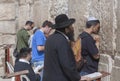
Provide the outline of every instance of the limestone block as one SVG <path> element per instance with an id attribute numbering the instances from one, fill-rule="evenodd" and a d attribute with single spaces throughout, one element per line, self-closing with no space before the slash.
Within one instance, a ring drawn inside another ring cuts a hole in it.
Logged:
<path id="1" fill-rule="evenodd" d="M 101 27 L 100 31 L 101 39 L 101 49 L 105 51 L 103 52 L 109 54 L 113 55 L 114 53 L 113 52 L 114 47 L 115 48 L 113 44 L 113 40 L 112 40 L 114 36 L 113 29 L 114 31 L 114 28 L 113 21 L 114 23 L 113 19 L 114 21 L 114 16 L 113 12 L 114 12 L 113 6 L 114 4 L 114 0 L 99 0 L 100 4 L 100 9 L 98 11 L 100 12 L 99 16 L 100 14 L 100 19 Z M 94 11 L 93 12 L 94 14 Z"/>
<path id="2" fill-rule="evenodd" d="M 112 57 L 106 54 L 102 54 L 100 55 L 99 66 L 99 70 L 102 71 L 100 70 L 105 71 L 106 71 L 111 73 L 113 65 L 114 65 L 114 62 L 112 58 L 110 58 Z M 103 67 L 103 65 L 107 65 L 108 68 Z"/>
<path id="3" fill-rule="evenodd" d="M 0 63 L 1 64 L 2 63 L 2 59 L 1 58 L 4 58 L 5 56 L 5 49 L 2 47 L 0 47 L 0 59 L 1 60 Z"/>
<path id="4" fill-rule="evenodd" d="M 39 28 L 45 20 L 50 20 L 48 19 L 49 17 L 49 0 L 44 0 L 40 1 L 35 1 L 33 7 L 33 19 L 35 23 Z M 47 3 L 47 4 L 46 5 L 46 3 Z"/>
<path id="5" fill-rule="evenodd" d="M 114 65 L 118 67 L 120 67 L 120 56 L 115 56 L 115 64 Z"/>
<path id="6" fill-rule="evenodd" d="M 20 5 L 31 4 L 35 1 L 33 0 L 19 0 L 19 3 Z"/>
<path id="7" fill-rule="evenodd" d="M 64 14 L 68 14 L 68 0 L 50 0 L 50 15 L 53 19 L 54 18 L 59 14 L 64 13 Z"/>
<path id="8" fill-rule="evenodd" d="M 26 0 L 19 0 L 19 3 L 20 5 L 25 4 Z"/>
<path id="9" fill-rule="evenodd" d="M 0 3 L 11 3 L 15 2 L 15 0 L 0 0 Z"/>
<path id="10" fill-rule="evenodd" d="M 111 73 L 113 65 L 114 65 L 114 62 L 112 58 L 110 58 L 112 57 L 106 54 L 101 54 L 100 56 L 99 67 L 99 71 L 105 71 Z M 108 76 L 103 78 L 102 77 L 102 81 L 110 81 L 110 76 Z"/>
<path id="11" fill-rule="evenodd" d="M 0 33 L 8 33 L 13 34 L 11 33 L 16 33 L 16 25 L 15 21 L 0 21 Z"/>
<path id="12" fill-rule="evenodd" d="M 85 29 L 85 25 L 88 15 L 89 17 L 88 8 L 88 3 L 91 1 L 86 0 L 82 1 L 84 0 L 69 0 L 68 5 L 69 3 L 68 8 L 68 14 L 71 18 L 72 17 L 76 19 L 75 25 L 74 23 L 75 37 L 76 39 L 81 32 L 81 30 L 82 32 L 84 27 Z"/>
<path id="13" fill-rule="evenodd" d="M 16 11 L 15 4 L 11 3 L 8 4 L 6 3 L 2 4 L 0 4 L 0 12 L 1 10 L 0 15 L 0 20 L 10 20 L 15 19 L 16 13 Z"/>
<path id="14" fill-rule="evenodd" d="M 99 64 L 99 71 L 104 71 L 109 72 L 109 68 L 108 64 L 100 63 Z M 108 76 L 103 78 L 102 77 L 102 81 L 110 81 L 110 76 Z"/>
<path id="15" fill-rule="evenodd" d="M 32 4 L 34 1 L 35 0 L 26 0 L 26 3 Z"/>
<path id="16" fill-rule="evenodd" d="M 118 2 L 116 2 L 118 6 L 117 5 L 116 12 L 116 19 L 117 23 L 116 36 L 117 34 L 116 39 L 116 46 L 117 50 L 115 50 L 119 53 L 116 55 L 120 56 L 120 5 L 119 7 L 120 3 L 120 0 L 115 0 Z"/>
<path id="17" fill-rule="evenodd" d="M 15 44 L 15 36 L 13 35 L 4 35 L 2 36 L 1 37 L 3 45 L 4 44 Z"/>
<path id="18" fill-rule="evenodd" d="M 111 80 L 109 81 L 120 81 L 120 67 L 118 67 L 114 66 L 112 70 L 111 76 Z"/>
<path id="19" fill-rule="evenodd" d="M 22 5 L 19 7 L 18 20 L 18 24 L 19 28 L 22 28 L 25 24 L 27 20 L 30 20 L 30 5 L 28 4 L 26 5 Z"/>
<path id="20" fill-rule="evenodd" d="M 2 39 L 0 38 L 0 45 L 2 45 Z M 1 32 L 0 34 L 0 37 L 2 36 Z"/>

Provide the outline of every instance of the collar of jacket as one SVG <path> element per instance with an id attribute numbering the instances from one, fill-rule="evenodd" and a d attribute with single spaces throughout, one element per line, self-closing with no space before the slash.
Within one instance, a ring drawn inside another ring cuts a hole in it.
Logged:
<path id="1" fill-rule="evenodd" d="M 67 38 L 67 34 L 66 36 L 63 32 L 56 30 L 56 31 L 64 36 L 68 41 L 69 42 L 70 41 L 68 37 Z"/>

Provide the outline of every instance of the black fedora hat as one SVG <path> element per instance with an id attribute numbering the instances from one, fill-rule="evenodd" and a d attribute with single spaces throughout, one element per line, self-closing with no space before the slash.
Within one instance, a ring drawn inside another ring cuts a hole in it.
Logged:
<path id="1" fill-rule="evenodd" d="M 53 27 L 55 29 L 65 28 L 71 25 L 75 22 L 75 19 L 73 18 L 67 18 L 69 17 L 65 14 L 62 14 L 58 15 L 55 19 L 55 23 Z"/>

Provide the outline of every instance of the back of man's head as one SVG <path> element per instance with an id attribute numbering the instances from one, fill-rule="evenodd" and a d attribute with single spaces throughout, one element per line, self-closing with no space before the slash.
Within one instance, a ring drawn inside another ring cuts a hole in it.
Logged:
<path id="1" fill-rule="evenodd" d="M 35 23 L 31 21 L 26 21 L 26 23 L 25 25 L 27 25 L 31 26 Z"/>
<path id="2" fill-rule="evenodd" d="M 20 50 L 19 57 L 20 58 L 26 58 L 30 53 L 31 55 L 31 48 L 23 48 Z"/>
<path id="3" fill-rule="evenodd" d="M 43 22 L 42 27 L 47 27 L 45 26 L 52 27 L 53 27 L 53 23 L 47 20 Z"/>
<path id="4" fill-rule="evenodd" d="M 87 22 L 86 23 L 86 28 L 92 28 L 90 27 L 95 26 L 100 23 L 100 21 L 94 17 L 89 17 Z"/>

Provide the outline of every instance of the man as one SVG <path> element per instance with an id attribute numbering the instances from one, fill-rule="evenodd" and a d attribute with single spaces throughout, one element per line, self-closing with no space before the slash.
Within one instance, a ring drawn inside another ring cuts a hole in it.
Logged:
<path id="1" fill-rule="evenodd" d="M 18 31 L 17 36 L 17 43 L 16 47 L 18 52 L 19 52 L 21 48 L 25 48 L 29 47 L 28 42 L 30 36 L 28 32 L 29 31 L 34 27 L 34 22 L 30 21 L 27 21 L 24 27 Z"/>
<path id="2" fill-rule="evenodd" d="M 32 44 L 32 62 L 34 66 L 35 67 L 39 66 L 43 66 L 44 62 L 44 46 L 46 41 L 46 37 L 45 34 L 49 34 L 51 30 L 52 25 L 53 26 L 52 22 L 51 22 L 47 20 L 45 21 L 44 21 L 41 28 L 36 31 L 33 37 Z"/>
<path id="3" fill-rule="evenodd" d="M 72 49 L 71 48 L 69 41 L 69 39 L 66 34 L 72 31 L 69 30 L 73 29 L 72 26 L 72 25 L 75 21 L 75 19 L 69 19 L 65 14 L 61 14 L 59 15 L 55 18 L 55 23 L 54 28 L 57 30 L 50 36 L 49 36 L 46 42 L 45 49 L 45 57 L 44 66 L 43 77 L 43 81 L 79 81 L 81 77 L 80 76 L 78 72 L 77 72 L 75 60 Z"/>
<path id="4" fill-rule="evenodd" d="M 92 34 L 95 34 L 99 32 L 100 26 L 100 21 L 97 19 L 93 17 L 90 17 L 86 23 L 86 28 L 80 35 L 82 46 L 82 56 L 86 61 L 86 62 L 81 70 L 80 74 L 83 75 L 84 75 L 96 72 L 98 71 L 98 64 L 100 56 L 98 50 L 97 46 L 95 45 L 98 44 L 98 42 L 95 36 L 95 40 L 93 36 L 92 38 Z"/>
<path id="5" fill-rule="evenodd" d="M 20 50 L 19 57 L 20 57 L 19 61 L 16 62 L 14 68 L 15 73 L 16 72 L 19 71 L 28 70 L 29 72 L 30 73 L 26 74 L 30 81 L 40 81 L 40 75 L 39 74 L 35 74 L 29 62 L 31 58 L 31 49 L 29 48 L 23 48 Z M 25 81 L 24 79 L 23 81 Z"/>

